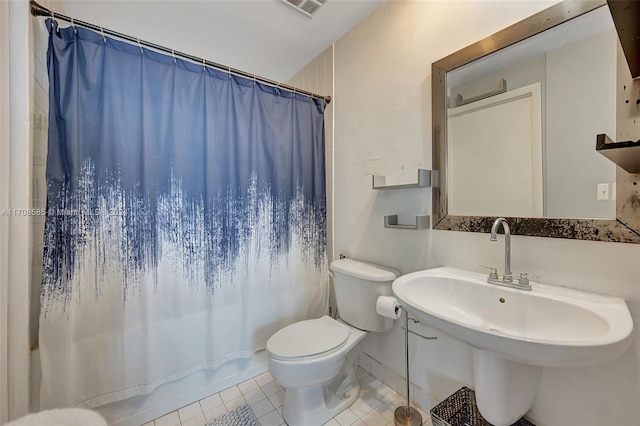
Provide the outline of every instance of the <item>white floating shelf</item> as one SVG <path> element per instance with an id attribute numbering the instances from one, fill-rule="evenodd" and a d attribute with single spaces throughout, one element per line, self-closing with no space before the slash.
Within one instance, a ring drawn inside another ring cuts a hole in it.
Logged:
<path id="1" fill-rule="evenodd" d="M 372 178 L 372 189 L 379 190 L 404 189 L 412 188 L 429 187 L 431 186 L 431 170 L 422 169 L 418 169 L 418 175 L 417 182 L 413 183 L 394 185 L 386 185 L 385 183 L 386 179 L 385 176 L 373 175 Z"/>
<path id="2" fill-rule="evenodd" d="M 398 215 L 388 215 L 384 217 L 384 227 L 387 228 L 397 229 L 412 230 L 423 230 L 429 228 L 429 222 L 430 216 L 424 215 L 416 216 L 415 224 L 398 224 Z"/>

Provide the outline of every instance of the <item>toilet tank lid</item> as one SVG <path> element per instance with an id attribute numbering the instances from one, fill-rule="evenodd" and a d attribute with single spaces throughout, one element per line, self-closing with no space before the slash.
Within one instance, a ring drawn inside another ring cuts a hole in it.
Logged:
<path id="1" fill-rule="evenodd" d="M 336 260 L 331 263 L 330 267 L 332 271 L 340 273 L 349 276 L 371 281 L 393 281 L 401 274 L 396 270 L 371 263 L 346 258 L 344 259 Z"/>

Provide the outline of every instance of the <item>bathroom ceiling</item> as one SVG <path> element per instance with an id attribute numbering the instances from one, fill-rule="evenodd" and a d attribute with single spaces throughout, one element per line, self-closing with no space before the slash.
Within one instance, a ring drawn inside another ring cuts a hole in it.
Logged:
<path id="1" fill-rule="evenodd" d="M 154 43 L 279 81 L 286 81 L 307 63 L 383 3 L 385 0 L 330 0 L 310 19 L 279 0 L 147 1 L 67 0 L 62 2 L 61 13 Z"/>

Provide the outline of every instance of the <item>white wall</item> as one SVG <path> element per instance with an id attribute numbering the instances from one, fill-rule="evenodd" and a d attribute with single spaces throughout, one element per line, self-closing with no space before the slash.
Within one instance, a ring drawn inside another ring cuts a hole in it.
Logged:
<path id="1" fill-rule="evenodd" d="M 450 99 L 451 107 L 458 106 L 456 102 L 456 98 L 458 94 L 463 95 L 463 99 L 467 99 L 479 95 L 497 90 L 500 86 L 501 80 L 504 79 L 507 83 L 507 89 L 509 91 L 536 83 L 540 83 L 542 90 L 542 97 L 543 113 L 545 108 L 546 62 L 546 54 L 541 54 L 505 67 L 499 70 L 452 87 L 448 89 Z"/>
<path id="2" fill-rule="evenodd" d="M 10 141 L 10 58 L 8 53 L 10 48 L 9 37 L 9 2 L 0 2 L 0 53 L 0 104 L 0 209 L 9 209 L 9 163 L 8 159 L 10 152 L 9 146 Z M 8 240 L 9 220 L 7 216 L 0 215 L 0 425 L 8 420 L 8 349 L 8 288 L 9 282 L 8 278 L 9 254 Z"/>
<path id="3" fill-rule="evenodd" d="M 30 143 L 29 185 L 30 189 L 29 203 L 31 209 L 43 211 L 46 207 L 46 183 L 45 178 L 46 168 L 48 120 L 49 105 L 48 100 L 48 81 L 46 57 L 48 34 L 42 19 L 30 17 L 32 56 L 29 63 L 30 89 L 30 116 L 31 120 Z M 30 235 L 29 248 L 31 294 L 30 314 L 30 344 L 32 348 L 37 347 L 38 343 L 38 337 L 40 305 L 40 292 L 42 272 L 44 228 L 45 216 L 41 214 L 29 216 Z"/>
<path id="4" fill-rule="evenodd" d="M 30 289 L 29 282 L 30 272 L 29 253 L 30 221 L 28 216 L 24 214 L 30 207 L 30 141 L 31 133 L 29 59 L 30 53 L 29 8 L 28 2 L 12 1 L 3 9 L 3 13 L 8 12 L 8 25 L 9 41 L 8 50 L 3 50 L 2 55 L 8 55 L 10 62 L 9 72 L 10 126 L 8 140 L 2 139 L 4 155 L 2 160 L 3 176 L 8 188 L 6 207 L 10 208 L 2 223 L 7 225 L 8 231 L 2 233 L 3 244 L 7 249 L 2 260 L 7 269 L 3 272 L 6 281 L 1 283 L 5 288 L 7 299 L 7 312 L 8 340 L 0 343 L 6 352 L 8 369 L 7 388 L 8 419 L 27 414 L 29 405 L 29 312 Z"/>
<path id="5" fill-rule="evenodd" d="M 1 360 L 6 361 L 10 374 L 6 377 L 0 374 L 0 387 L 7 386 L 8 392 L 2 394 L 0 422 L 26 414 L 30 408 L 30 379 L 30 349 L 37 346 L 37 330 L 39 310 L 39 291 L 42 268 L 42 246 L 44 222 L 42 211 L 36 213 L 37 209 L 44 209 L 46 196 L 45 175 L 48 99 L 48 89 L 45 58 L 47 34 L 41 21 L 31 17 L 28 2 L 3 2 L 2 10 L 3 27 L 8 24 L 9 39 L 3 40 L 2 61 L 10 60 L 9 75 L 3 74 L 3 93 L 9 87 L 10 112 L 2 108 L 3 137 L 2 142 L 2 208 L 9 211 L 2 218 L 2 243 L 1 260 L 2 270 L 1 293 L 4 298 L 0 307 L 3 326 L 7 326 L 8 342 L 0 332 L 0 346 L 3 350 Z M 45 0 L 40 4 L 57 9 L 57 2 Z"/>
<path id="6" fill-rule="evenodd" d="M 445 231 L 404 231 L 383 229 L 383 215 L 398 212 L 407 216 L 430 210 L 430 191 L 421 189 L 377 192 L 371 190 L 371 173 L 396 174 L 405 170 L 413 174 L 418 166 L 431 167 L 431 63 L 494 32 L 549 6 L 550 2 L 433 1 L 411 2 L 388 2 L 335 44 L 335 251 L 396 268 L 404 273 L 445 264 L 473 270 L 480 264 L 493 264 L 502 269 L 503 245 L 489 241 L 488 235 Z M 529 416 L 539 425 L 630 425 L 640 423 L 640 319 L 640 245 L 620 244 L 526 237 L 514 237 L 512 243 L 513 269 L 541 276 L 542 282 L 624 297 L 636 321 L 635 339 L 630 349 L 617 359 L 593 368 L 545 369 L 538 398 Z M 473 385 L 473 367 L 470 347 L 449 338 L 434 330 L 422 329 L 422 333 L 439 335 L 438 341 L 422 341 L 411 337 L 412 382 L 439 401 L 464 384 Z M 377 375 L 403 371 L 403 337 L 397 323 L 392 332 L 366 337 L 365 352 L 389 368 Z"/>
<path id="7" fill-rule="evenodd" d="M 29 346 L 31 350 L 30 375 L 29 381 L 30 391 L 29 408 L 31 412 L 39 410 L 39 390 L 41 375 L 39 358 L 38 341 L 40 306 L 40 293 L 43 263 L 43 247 L 45 216 L 42 212 L 46 209 L 46 165 L 49 103 L 48 105 L 48 79 L 46 57 L 48 38 L 48 33 L 43 20 L 29 16 L 30 26 L 29 89 L 29 103 L 30 123 L 28 179 L 29 201 L 29 208 L 38 213 L 27 217 L 30 236 L 28 240 L 29 294 Z M 56 7 L 52 4 L 46 4 L 45 7 Z"/>
<path id="8" fill-rule="evenodd" d="M 545 195 L 546 217 L 570 217 L 615 218 L 617 204 L 610 195 L 610 200 L 597 200 L 597 185 L 602 183 L 610 185 L 616 180 L 616 168 L 614 164 L 595 150 L 596 135 L 604 133 L 612 137 L 616 132 L 616 71 L 617 33 L 612 30 L 547 52 L 546 59 L 546 143 L 545 161 L 546 169 Z"/>

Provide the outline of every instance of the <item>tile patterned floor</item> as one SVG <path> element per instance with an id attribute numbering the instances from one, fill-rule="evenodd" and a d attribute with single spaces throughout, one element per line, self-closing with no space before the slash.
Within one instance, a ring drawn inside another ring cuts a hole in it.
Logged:
<path id="1" fill-rule="evenodd" d="M 202 426 L 208 421 L 243 404 L 248 403 L 262 426 L 286 426 L 282 416 L 282 408 L 286 391 L 274 381 L 272 375 L 268 372 L 215 394 L 147 423 L 142 426 Z M 404 399 L 392 389 L 359 367 L 357 375 L 361 385 L 359 397 L 353 405 L 331 419 L 325 426 L 386 426 L 393 425 L 393 412 L 395 408 L 403 403 Z M 428 414 L 420 410 L 424 421 L 423 425 L 431 426 L 431 422 Z"/>

